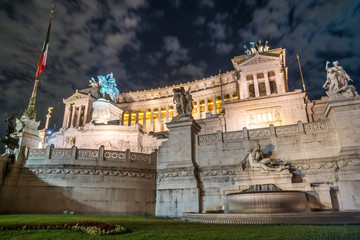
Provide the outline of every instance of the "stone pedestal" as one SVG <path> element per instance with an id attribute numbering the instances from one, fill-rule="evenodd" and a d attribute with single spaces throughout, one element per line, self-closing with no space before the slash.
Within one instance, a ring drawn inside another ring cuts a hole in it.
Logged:
<path id="1" fill-rule="evenodd" d="M 156 216 L 164 216 L 177 217 L 182 216 L 184 212 L 202 212 L 202 206 L 201 191 L 202 185 L 198 168 L 195 157 L 196 139 L 196 134 L 200 131 L 200 127 L 194 120 L 189 118 L 190 119 L 182 119 L 168 123 L 167 126 L 170 131 L 169 140 L 163 143 L 160 148 L 158 154 L 158 171 L 157 188 L 156 211 Z"/>
<path id="2" fill-rule="evenodd" d="M 347 210 L 358 210 L 360 203 L 360 199 L 357 194 L 360 187 L 360 107 L 360 96 L 333 100 L 328 101 L 325 111 L 325 116 L 327 116 L 335 127 L 338 136 L 339 148 L 339 160 L 337 164 L 339 169 L 337 171 L 337 185 L 339 190 L 338 193 L 334 193 L 331 200 L 335 199 L 340 206 L 340 210 L 346 209 Z"/>
<path id="3" fill-rule="evenodd" d="M 120 120 L 120 117 L 123 111 L 110 101 L 102 98 L 101 98 L 94 102 L 93 105 L 92 121 L 97 124 L 108 124 L 108 122 Z"/>
<path id="4" fill-rule="evenodd" d="M 259 185 L 273 184 L 283 190 L 292 190 L 292 180 L 291 182 L 292 175 L 288 170 L 284 170 L 280 172 L 275 171 L 263 172 L 260 170 L 252 171 L 254 170 L 250 169 L 248 171 L 237 174 L 234 178 L 235 186 L 237 186 L 238 190 L 242 191 L 249 188 L 250 186 Z"/>
<path id="5" fill-rule="evenodd" d="M 21 119 L 16 119 L 16 133 L 12 134 L 17 137 L 19 139 L 18 144 L 19 142 L 19 150 L 16 155 L 16 163 L 19 164 L 25 164 L 25 147 L 28 148 L 35 149 L 40 148 L 42 140 L 39 136 L 38 128 L 40 124 L 40 120 L 38 123 L 36 120 L 28 118 L 27 116 L 22 116 Z"/>
<path id="6" fill-rule="evenodd" d="M 340 150 L 343 153 L 355 153 L 356 149 L 360 149 L 360 97 L 351 97 L 353 98 L 348 98 L 336 100 L 330 100 L 327 105 L 325 111 L 325 116 L 329 118 L 333 123 L 337 131 L 339 140 Z"/>

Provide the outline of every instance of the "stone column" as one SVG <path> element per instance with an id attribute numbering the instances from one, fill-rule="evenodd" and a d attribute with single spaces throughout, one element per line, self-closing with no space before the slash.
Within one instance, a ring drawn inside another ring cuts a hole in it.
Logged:
<path id="1" fill-rule="evenodd" d="M 129 127 L 131 124 L 131 118 L 132 112 L 133 111 L 129 110 L 128 124 Z"/>
<path id="2" fill-rule="evenodd" d="M 84 114 L 83 125 L 84 127 L 87 122 L 88 110 L 89 103 L 87 102 L 85 106 Z"/>
<path id="3" fill-rule="evenodd" d="M 278 93 L 285 93 L 285 87 L 283 83 L 282 82 L 282 78 L 280 74 L 280 71 L 278 70 L 273 71 L 275 72 L 275 76 L 277 89 Z"/>
<path id="4" fill-rule="evenodd" d="M 72 107 L 73 109 L 72 110 L 72 114 L 71 118 L 70 127 L 74 127 L 74 123 L 75 109 L 76 108 L 74 104 Z"/>
<path id="5" fill-rule="evenodd" d="M 169 106 L 167 106 L 166 109 L 166 123 L 169 122 Z"/>
<path id="6" fill-rule="evenodd" d="M 166 123 L 170 122 L 169 121 L 169 106 L 166 106 L 166 113 L 164 126 L 164 130 L 167 131 L 168 129 Z"/>
<path id="7" fill-rule="evenodd" d="M 46 117 L 45 129 L 47 130 L 48 128 L 49 122 L 51 115 L 49 114 L 47 114 Z"/>
<path id="8" fill-rule="evenodd" d="M 146 131 L 146 108 L 143 113 L 143 127 L 145 133 Z"/>
<path id="9" fill-rule="evenodd" d="M 258 83 L 257 79 L 257 75 L 256 73 L 254 74 L 253 75 L 254 88 L 255 92 L 255 97 L 259 97 L 260 96 L 259 91 Z"/>
<path id="10" fill-rule="evenodd" d="M 80 122 L 82 109 L 82 105 L 79 105 L 78 110 L 78 117 L 77 118 L 76 127 L 79 127 L 80 126 Z"/>
<path id="11" fill-rule="evenodd" d="M 122 116 L 121 119 L 121 125 L 124 125 L 124 118 L 125 112 L 123 112 L 121 116 Z"/>
<path id="12" fill-rule="evenodd" d="M 136 111 L 136 124 L 139 124 L 139 111 L 140 110 Z"/>
<path id="13" fill-rule="evenodd" d="M 270 95 L 271 94 L 270 85 L 269 79 L 268 76 L 268 72 L 263 72 L 264 76 L 266 91 L 266 95 Z"/>
<path id="14" fill-rule="evenodd" d="M 63 124 L 62 126 L 63 128 L 67 128 L 68 127 L 69 119 L 70 108 L 69 104 L 66 104 L 64 113 Z"/>
<path id="15" fill-rule="evenodd" d="M 239 96 L 241 96 L 239 82 L 239 80 L 238 80 L 236 81 L 235 82 L 235 87 L 236 91 L 238 94 L 238 101 L 241 97 Z M 233 91 L 232 94 L 234 93 Z"/>
<path id="16" fill-rule="evenodd" d="M 197 116 L 197 119 L 201 119 L 200 104 L 201 101 L 199 100 L 196 101 L 197 105 L 197 114 L 196 112 Z"/>
<path id="17" fill-rule="evenodd" d="M 212 113 L 214 114 L 218 113 L 216 111 L 216 97 L 217 96 L 213 97 L 213 109 Z"/>
<path id="18" fill-rule="evenodd" d="M 240 80 L 238 81 L 240 88 L 238 94 L 238 98 L 241 99 L 245 99 L 249 97 L 249 90 L 248 85 L 247 83 L 245 74 L 241 74 Z"/>
<path id="19" fill-rule="evenodd" d="M 195 121 L 189 118 L 189 119 L 167 123 L 167 126 L 170 130 L 169 139 L 166 145 L 163 144 L 158 151 L 158 155 L 157 168 L 158 172 L 169 173 L 183 173 L 175 178 L 172 175 L 157 181 L 156 216 L 164 216 L 175 217 L 182 216 L 184 212 L 202 212 L 202 206 L 203 202 L 202 195 L 202 185 L 200 177 L 200 173 L 196 159 L 196 137 L 201 128 Z"/>
<path id="20" fill-rule="evenodd" d="M 206 97 L 205 102 L 205 115 L 208 111 L 208 100 Z"/>
<path id="21" fill-rule="evenodd" d="M 155 109 L 151 108 L 151 112 L 150 125 L 150 132 L 153 131 L 154 131 L 154 110 Z"/>
<path id="22" fill-rule="evenodd" d="M 161 107 L 159 107 L 158 110 L 158 119 L 156 132 L 161 132 Z"/>

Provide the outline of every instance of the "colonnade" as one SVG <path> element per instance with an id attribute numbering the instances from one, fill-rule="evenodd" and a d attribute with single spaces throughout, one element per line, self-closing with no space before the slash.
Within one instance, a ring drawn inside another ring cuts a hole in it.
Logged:
<path id="1" fill-rule="evenodd" d="M 285 92 L 285 89 L 283 88 L 283 84 L 281 80 L 280 73 L 277 71 L 260 71 L 262 72 L 257 71 L 252 73 L 246 73 L 242 75 L 239 81 L 240 86 L 245 91 L 241 93 L 241 98 L 254 97 L 265 96 L 269 95 L 273 93 L 278 93 Z"/>
<path id="2" fill-rule="evenodd" d="M 129 126 L 136 124 L 141 124 L 144 128 L 146 132 L 160 132 L 168 130 L 165 123 L 169 122 L 173 117 L 177 115 L 176 109 L 176 105 L 174 104 L 172 105 L 168 105 L 161 107 L 156 107 L 145 109 L 124 111 L 121 118 L 121 125 Z M 217 114 L 221 113 L 222 109 L 222 102 L 220 96 L 213 96 L 212 98 L 196 99 L 195 97 L 193 104 L 194 107 L 192 112 L 194 119 L 202 119 L 206 118 L 206 113 Z M 225 94 L 224 101 L 228 101 L 237 100 L 238 96 L 237 92 L 231 94 Z"/>
<path id="3" fill-rule="evenodd" d="M 86 123 L 88 116 L 88 104 L 86 105 L 82 105 L 66 104 L 64 115 L 63 124 L 63 128 L 84 126 Z"/>

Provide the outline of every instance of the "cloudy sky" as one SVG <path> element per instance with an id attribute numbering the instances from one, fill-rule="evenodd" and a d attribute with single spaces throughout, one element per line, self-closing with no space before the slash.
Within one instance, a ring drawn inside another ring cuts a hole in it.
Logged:
<path id="1" fill-rule="evenodd" d="M 360 90 L 360 1 L 348 0 L 335 0 L 317 1 L 309 0 L 295 1 L 280 0 L 264 1 L 168 0 L 122 0 L 118 1 L 72 0 L 64 1 L 36 0 L 0 0 L 0 13 L 0 136 L 5 132 L 5 114 L 23 111 L 26 107 L 31 94 L 38 60 L 45 36 L 52 3 L 57 3 L 52 26 L 46 70 L 41 74 L 37 102 L 37 120 L 41 120 L 43 127 L 47 106 L 54 106 L 54 111 L 50 125 L 61 124 L 63 108 L 62 99 L 68 97 L 77 89 L 86 88 L 90 78 L 113 72 L 121 92 L 141 90 L 190 81 L 217 74 L 220 67 L 223 72 L 233 69 L 230 58 L 243 54 L 243 45 L 251 41 L 268 40 L 271 48 L 286 48 L 290 91 L 301 87 L 301 80 L 296 58 L 296 54 L 300 55 L 303 73 L 310 99 L 317 99 L 324 95 L 322 85 L 326 80 L 325 61 L 338 60 L 354 81 L 354 85 Z"/>

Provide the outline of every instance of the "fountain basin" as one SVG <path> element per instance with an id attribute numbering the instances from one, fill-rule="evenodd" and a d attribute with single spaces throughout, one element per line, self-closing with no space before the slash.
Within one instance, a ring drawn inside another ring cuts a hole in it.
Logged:
<path id="1" fill-rule="evenodd" d="M 305 192 L 297 191 L 261 191 L 259 192 L 239 192 L 227 194 L 225 197 L 225 213 L 273 213 L 296 212 L 306 212 L 310 211 L 310 210 L 306 194 Z"/>

